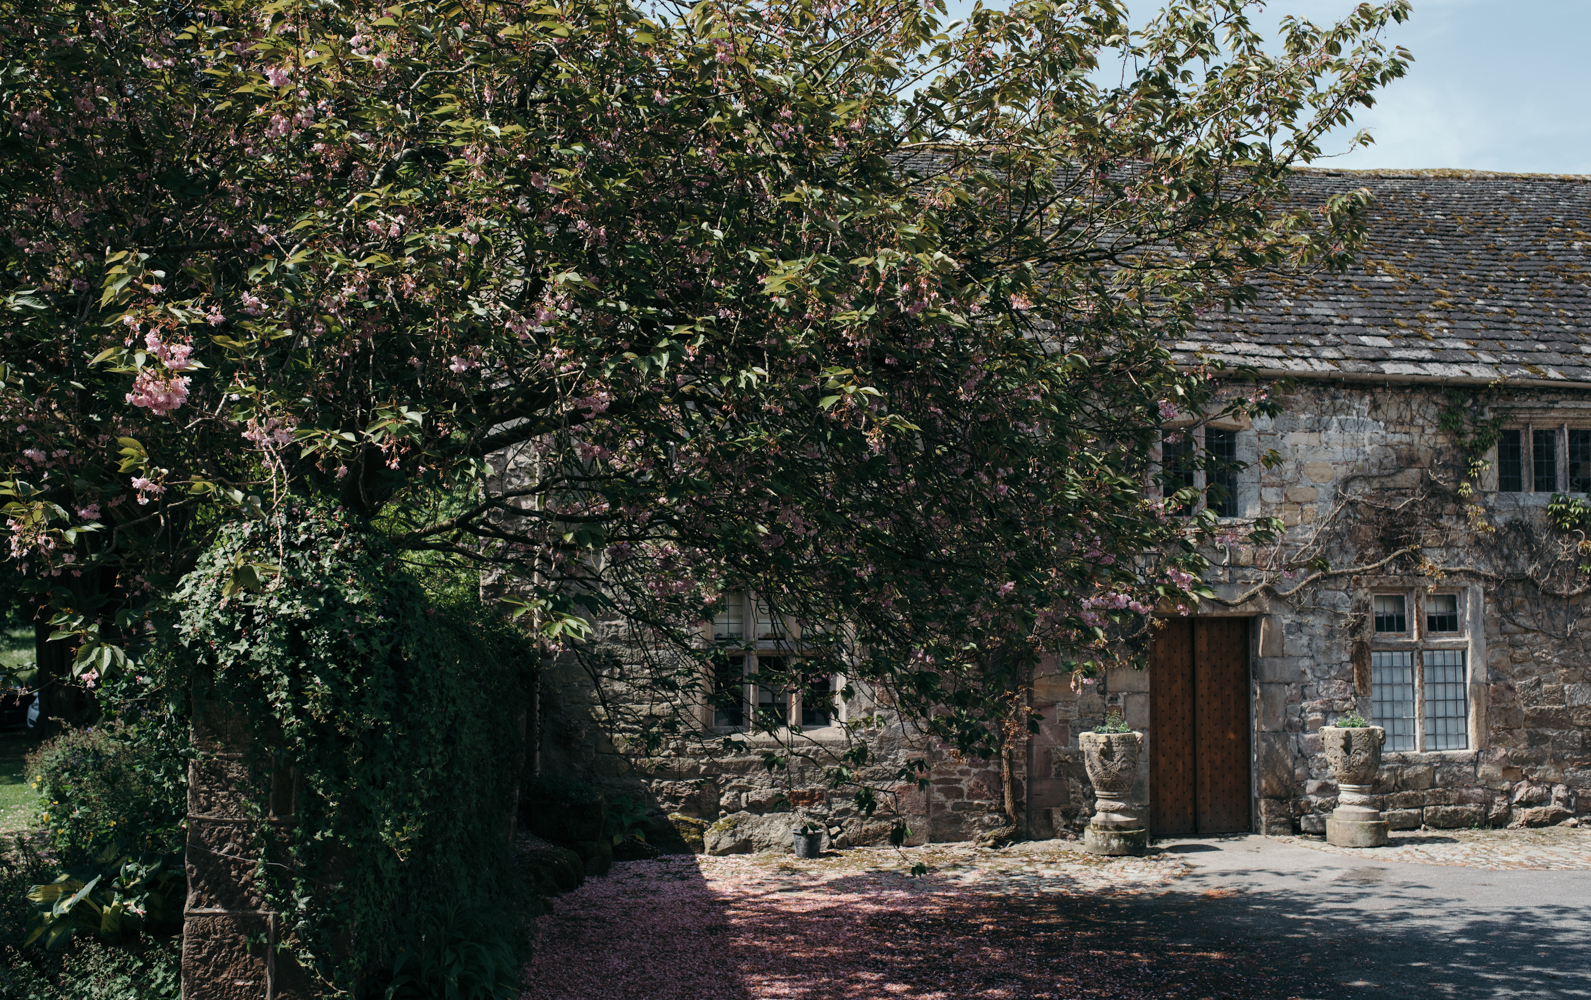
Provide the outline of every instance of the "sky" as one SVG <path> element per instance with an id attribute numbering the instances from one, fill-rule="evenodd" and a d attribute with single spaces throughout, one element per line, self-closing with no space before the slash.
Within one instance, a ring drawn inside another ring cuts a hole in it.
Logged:
<path id="1" fill-rule="evenodd" d="M 1388 32 L 1389 41 L 1410 50 L 1415 60 L 1406 77 L 1386 87 L 1371 110 L 1360 109 L 1354 125 L 1321 145 L 1329 153 L 1343 150 L 1354 130 L 1368 128 L 1376 143 L 1314 165 L 1360 169 L 1452 168 L 1512 172 L 1591 174 L 1591 4 L 1591 0 L 1414 0 L 1413 18 Z M 1288 13 L 1320 23 L 1336 19 L 1354 7 L 1356 0 L 1273 0 L 1253 20 L 1257 26 L 1273 26 Z M 1163 5 L 1157 0 L 1127 0 L 1135 21 L 1144 20 Z M 971 7 L 970 0 L 951 3 L 952 16 Z"/>

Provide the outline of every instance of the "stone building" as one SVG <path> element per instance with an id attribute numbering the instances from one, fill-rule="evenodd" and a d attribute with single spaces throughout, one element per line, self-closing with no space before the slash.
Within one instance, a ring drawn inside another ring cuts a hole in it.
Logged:
<path id="1" fill-rule="evenodd" d="M 1017 760 L 1019 798 L 1031 836 L 1058 836 L 1085 823 L 1092 801 L 1077 751 L 1077 734 L 1115 707 L 1148 738 L 1136 798 L 1148 806 L 1154 834 L 1321 832 L 1336 795 L 1317 735 L 1320 726 L 1354 712 L 1388 729 L 1379 791 L 1393 828 L 1558 824 L 1591 811 L 1591 657 L 1582 628 L 1588 586 L 1582 551 L 1591 511 L 1570 500 L 1591 490 L 1591 179 L 1447 173 L 1301 173 L 1294 191 L 1308 205 L 1363 185 L 1375 193 L 1369 239 L 1351 272 L 1272 280 L 1255 308 L 1211 322 L 1172 349 L 1183 364 L 1211 358 L 1252 367 L 1277 382 L 1281 414 L 1242 423 L 1186 415 L 1168 423 L 1160 461 L 1200 489 L 1231 529 L 1230 543 L 1213 550 L 1209 582 L 1219 595 L 1190 618 L 1168 618 L 1154 636 L 1147 670 L 1116 668 L 1090 686 L 1042 669 L 1030 696 L 1044 723 Z M 600 748 L 582 686 L 555 670 L 545 680 L 542 764 L 645 790 L 659 807 L 750 830 L 754 817 L 790 807 L 818 816 L 853 842 L 880 836 L 818 782 L 819 764 L 772 777 L 756 753 L 629 762 Z M 1000 824 L 1001 779 L 991 762 L 950 759 L 895 726 L 867 732 L 883 751 L 876 777 L 912 753 L 935 756 L 930 793 L 905 793 L 898 804 L 918 839 L 963 840 Z M 785 712 L 832 752 L 852 736 L 812 708 L 835 679 L 821 676 L 790 692 L 747 691 L 746 711 Z M 753 658 L 799 647 L 800 635 L 759 617 L 754 594 L 713 628 L 756 637 Z M 1244 538 L 1260 517 L 1278 517 L 1287 528 L 1279 544 L 1255 547 Z M 875 711 L 864 694 L 836 711 L 853 720 Z M 1233 469 L 1200 468 L 1200 458 L 1236 460 Z M 722 849 L 744 849 L 751 841 L 720 836 Z M 622 660 L 622 635 L 606 635 Z M 735 718 L 705 720 L 732 730 Z"/>

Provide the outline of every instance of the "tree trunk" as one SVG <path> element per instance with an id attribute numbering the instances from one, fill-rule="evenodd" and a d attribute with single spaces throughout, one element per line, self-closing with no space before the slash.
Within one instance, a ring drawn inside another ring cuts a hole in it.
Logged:
<path id="1" fill-rule="evenodd" d="M 1022 826 L 1015 790 L 1013 738 L 1008 735 L 1001 745 L 1000 758 L 1003 800 L 1006 823 L 977 837 L 976 843 L 986 846 L 999 846 L 1019 839 Z"/>
<path id="2" fill-rule="evenodd" d="M 39 716 L 33 731 L 35 737 L 42 740 L 57 735 L 64 720 L 75 715 L 76 690 L 70 685 L 72 656 L 71 646 L 65 641 L 50 641 L 51 627 L 48 622 L 48 608 L 40 610 L 34 619 L 36 673 L 35 677 L 36 697 L 39 707 Z"/>

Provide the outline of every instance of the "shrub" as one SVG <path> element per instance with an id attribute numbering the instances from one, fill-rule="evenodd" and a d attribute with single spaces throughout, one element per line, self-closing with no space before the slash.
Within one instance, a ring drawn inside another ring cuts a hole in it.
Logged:
<path id="1" fill-rule="evenodd" d="M 179 984 L 181 937 L 132 936 L 114 947 L 90 936 L 79 936 L 64 947 L 52 950 L 36 945 L 23 948 L 24 931 L 35 909 L 26 898 L 29 887 L 54 880 L 57 870 L 27 847 L 0 842 L 0 997 L 33 1000 L 177 1000 L 180 994 Z"/>
<path id="2" fill-rule="evenodd" d="M 1114 711 L 1108 713 L 1103 722 L 1095 727 L 1093 732 L 1101 734 L 1120 734 L 1129 733 L 1133 731 L 1125 722 L 1120 712 Z"/>
<path id="3" fill-rule="evenodd" d="M 515 766 L 524 756 L 518 733 L 537 656 L 523 636 L 473 599 L 449 606 L 433 604 L 417 581 L 401 570 L 399 553 L 375 529 L 343 509 L 300 501 L 287 504 L 281 517 L 230 525 L 179 588 L 172 606 L 178 612 L 148 661 L 170 691 L 201 686 L 245 715 L 260 741 L 249 764 L 263 775 L 274 761 L 291 763 L 298 779 L 293 824 L 276 835 L 266 823 L 256 825 L 254 851 L 285 860 L 259 867 L 258 886 L 287 929 L 284 944 L 310 973 L 344 991 L 394 965 L 399 927 L 418 899 L 450 899 L 469 912 L 495 906 L 500 918 L 479 932 L 525 958 L 534 900 L 514 864 L 508 835 Z M 264 815 L 269 784 L 261 782 L 248 806 Z"/>
<path id="4" fill-rule="evenodd" d="M 182 932 L 187 882 L 181 853 L 131 855 L 109 848 L 92 864 L 72 867 L 51 882 L 31 886 L 27 896 L 33 907 L 24 936 L 24 946 L 41 943 L 48 948 L 62 947 L 79 935 L 96 937 L 108 943 L 132 944 L 147 936 L 165 936 Z"/>
<path id="5" fill-rule="evenodd" d="M 27 757 L 26 775 L 41 795 L 42 817 L 54 849 L 69 865 L 89 860 L 120 843 L 133 852 L 167 852 L 182 846 L 186 804 L 186 725 L 182 724 L 174 740 L 154 741 L 132 726 L 115 721 L 109 725 L 60 733 Z"/>
<path id="6" fill-rule="evenodd" d="M 520 800 L 520 817 L 525 830 L 552 843 L 568 845 L 599 840 L 604 837 L 608 822 L 607 811 L 603 796 L 595 787 L 577 780 L 546 776 L 538 776 L 525 783 Z"/>
<path id="7" fill-rule="evenodd" d="M 508 1000 L 520 994 L 523 963 L 520 955 L 496 928 L 501 915 L 468 910 L 456 903 L 425 906 L 394 927 L 396 950 L 390 980 L 382 994 L 386 1000 Z"/>
<path id="8" fill-rule="evenodd" d="M 1351 713 L 1339 718 L 1335 725 L 1340 728 L 1367 728 L 1371 724 L 1358 713 Z"/>

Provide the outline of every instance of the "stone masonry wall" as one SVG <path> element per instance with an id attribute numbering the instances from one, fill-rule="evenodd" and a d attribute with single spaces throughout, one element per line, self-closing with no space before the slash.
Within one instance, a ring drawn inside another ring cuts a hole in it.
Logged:
<path id="1" fill-rule="evenodd" d="M 1289 528 L 1286 544 L 1277 552 L 1237 546 L 1219 552 L 1210 580 L 1228 602 L 1269 587 L 1235 606 L 1206 606 L 1204 611 L 1254 615 L 1253 706 L 1258 830 L 1321 832 L 1337 795 L 1319 743 L 1318 729 L 1350 710 L 1370 718 L 1371 593 L 1378 589 L 1424 590 L 1438 586 L 1467 594 L 1473 724 L 1468 750 L 1387 754 L 1376 788 L 1393 828 L 1553 824 L 1591 811 L 1591 763 L 1583 760 L 1591 708 L 1591 649 L 1573 624 L 1585 609 L 1583 597 L 1554 598 L 1521 579 L 1551 533 L 1543 517 L 1546 495 L 1495 494 L 1495 465 L 1475 498 L 1455 492 L 1463 456 L 1439 422 L 1452 401 L 1442 387 L 1305 384 L 1285 400 L 1281 416 L 1254 421 L 1252 450 L 1261 455 L 1273 449 L 1280 461 L 1271 469 L 1253 469 L 1239 489 L 1247 516 L 1278 515 Z M 1528 414 L 1583 406 L 1585 401 L 1569 393 L 1497 394 L 1489 412 Z M 1297 567 L 1299 555 L 1321 555 L 1329 572 L 1373 564 L 1409 545 L 1420 551 L 1367 572 L 1326 575 L 1306 584 L 1319 567 Z"/>
<path id="2" fill-rule="evenodd" d="M 187 882 L 181 962 L 181 989 L 184 1000 L 312 1000 L 320 995 L 312 980 L 288 953 L 276 947 L 284 932 L 279 917 L 268 909 L 254 879 L 257 849 L 254 834 L 260 823 L 283 827 L 292 823 L 295 810 L 295 781 L 289 769 L 258 778 L 252 769 L 251 752 L 256 749 L 255 736 L 241 714 L 230 706 L 199 694 L 195 698 L 194 743 L 201 756 L 189 766 L 186 858 Z M 244 805 L 256 791 L 255 780 L 270 783 L 269 814 L 262 819 Z"/>
<path id="3" fill-rule="evenodd" d="M 1566 584 L 1538 573 L 1554 541 L 1543 494 L 1497 494 L 1495 466 L 1472 497 L 1458 491 L 1465 454 L 1442 422 L 1456 399 L 1444 386 L 1315 382 L 1292 389 L 1277 416 L 1224 427 L 1238 431 L 1238 457 L 1250 467 L 1238 476 L 1236 537 L 1258 516 L 1278 516 L 1288 530 L 1278 547 L 1249 547 L 1239 537 L 1213 551 L 1209 582 L 1221 597 L 1198 612 L 1250 618 L 1255 829 L 1266 833 L 1320 832 L 1337 796 L 1318 737 L 1320 727 L 1351 711 L 1370 717 L 1371 595 L 1378 590 L 1455 590 L 1466 595 L 1472 721 L 1467 750 L 1387 753 L 1376 791 L 1395 828 L 1557 823 L 1591 813 L 1591 652 L 1587 597 L 1554 597 Z M 622 678 L 639 660 L 611 627 L 601 637 L 613 667 L 608 706 L 598 705 L 582 672 L 569 665 L 554 668 L 544 681 L 539 745 L 543 772 L 579 774 L 619 788 L 639 789 L 659 810 L 712 818 L 790 808 L 825 817 L 855 843 L 875 839 L 883 827 L 859 817 L 845 795 L 823 788 L 821 758 L 841 745 L 838 736 L 787 772 L 767 770 L 756 744 L 740 755 L 675 748 L 659 760 L 632 760 L 601 736 L 607 711 L 636 700 Z M 1148 715 L 1152 672 L 1120 668 L 1074 690 L 1070 678 L 1047 664 L 1033 680 L 1032 707 L 1044 720 L 1018 757 L 1018 797 L 1031 836 L 1065 836 L 1080 829 L 1092 812 L 1092 797 L 1077 749 L 1077 735 L 1115 708 L 1148 739 L 1135 798 L 1146 805 L 1154 736 Z M 927 797 L 903 785 L 898 806 L 919 839 L 964 840 L 1002 824 L 999 772 L 995 762 L 956 760 L 891 725 L 861 734 L 876 750 L 870 780 L 887 787 L 901 762 L 926 753 L 934 765 Z M 1564 413 L 1584 412 L 1591 428 L 1591 393 L 1463 389 L 1456 400 L 1520 420 L 1562 422 Z M 856 714 L 888 707 L 857 704 Z"/>
<path id="4" fill-rule="evenodd" d="M 744 812 L 756 815 L 789 811 L 841 830 L 840 845 L 885 842 L 893 819 L 902 818 L 913 832 L 907 843 L 967 840 L 1003 824 L 1003 797 L 998 762 L 961 759 L 902 727 L 887 708 L 862 694 L 846 706 L 846 718 L 878 715 L 882 726 L 850 730 L 834 727 L 808 732 L 785 768 L 767 768 L 762 752 L 781 749 L 772 740 L 746 733 L 739 753 L 724 749 L 720 735 L 707 742 L 676 741 L 655 758 L 635 755 L 607 735 L 649 712 L 640 689 L 627 681 L 641 660 L 616 623 L 599 623 L 591 659 L 613 665 L 600 673 L 605 697 L 599 700 L 587 667 L 567 657 L 552 663 L 541 678 L 537 738 L 539 772 L 590 780 L 611 795 L 641 799 L 660 816 L 676 813 L 711 821 Z M 852 790 L 828 788 L 823 768 L 833 765 L 854 740 L 868 743 L 870 765 L 860 771 L 861 780 L 883 792 L 876 815 L 866 818 L 851 799 Z M 912 759 L 926 759 L 932 764 L 927 794 L 895 776 Z M 1016 776 L 1019 802 L 1027 801 L 1027 758 L 1019 758 Z"/>

